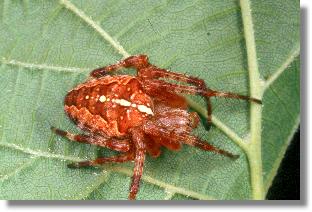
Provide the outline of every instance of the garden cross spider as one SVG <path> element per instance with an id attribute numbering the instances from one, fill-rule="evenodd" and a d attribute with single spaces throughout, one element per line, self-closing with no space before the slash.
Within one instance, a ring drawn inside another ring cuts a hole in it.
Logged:
<path id="1" fill-rule="evenodd" d="M 196 128 L 199 122 L 199 115 L 195 112 L 188 112 L 186 99 L 180 93 L 199 95 L 205 98 L 207 105 L 208 125 L 210 125 L 212 112 L 210 98 L 214 96 L 247 100 L 261 104 L 260 100 L 237 94 L 217 91 L 207 88 L 203 80 L 195 77 L 169 71 L 150 64 L 146 55 L 135 55 L 127 58 L 115 64 L 94 70 L 90 73 L 91 79 L 69 91 L 65 98 L 65 112 L 82 130 L 86 130 L 88 134 L 75 134 L 51 127 L 55 133 L 74 141 L 96 145 L 121 152 L 120 155 L 109 157 L 101 157 L 91 161 L 85 161 L 69 164 L 70 169 L 98 165 L 106 163 L 120 163 L 134 161 L 134 168 L 129 195 L 129 199 L 135 199 L 139 189 L 146 153 L 155 158 L 161 154 L 160 148 L 163 146 L 171 150 L 179 150 L 185 144 L 199 148 L 206 151 L 211 151 L 234 159 L 238 156 L 216 147 L 191 134 L 192 129 Z M 136 68 L 137 76 L 121 75 L 112 76 L 107 74 L 122 68 Z M 190 84 L 184 85 L 172 84 L 159 78 L 170 79 Z"/>

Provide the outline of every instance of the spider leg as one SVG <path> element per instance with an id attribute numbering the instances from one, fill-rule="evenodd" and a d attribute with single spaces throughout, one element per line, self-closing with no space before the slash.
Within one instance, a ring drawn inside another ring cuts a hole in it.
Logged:
<path id="1" fill-rule="evenodd" d="M 152 157 L 155 158 L 159 157 L 161 153 L 161 145 L 153 140 L 153 138 L 146 134 L 145 135 L 145 140 L 147 153 Z"/>
<path id="2" fill-rule="evenodd" d="M 181 73 L 178 73 L 172 72 L 168 70 L 159 68 L 155 66 L 151 65 L 149 68 L 138 71 L 140 75 L 155 79 L 162 78 L 172 79 L 178 81 L 188 83 L 194 85 L 199 89 L 209 91 L 210 89 L 206 87 L 205 81 L 196 77 L 189 76 Z M 207 116 L 208 114 L 207 121 L 207 129 L 209 130 L 211 126 L 212 118 L 211 120 L 212 111 L 212 107 L 211 103 L 210 98 L 209 96 L 204 96 L 207 106 Z"/>
<path id="3" fill-rule="evenodd" d="M 202 150 L 214 152 L 228 157 L 232 159 L 236 159 L 239 158 L 239 155 L 235 155 L 229 152 L 218 148 L 206 142 L 201 140 L 198 138 L 194 136 L 188 135 L 176 135 L 182 143 L 202 149 Z"/>
<path id="4" fill-rule="evenodd" d="M 166 105 L 176 108 L 187 109 L 188 107 L 188 105 L 184 96 L 179 95 L 173 92 L 171 91 L 173 90 L 166 90 L 160 87 L 150 86 L 144 86 L 144 92 L 150 96 L 152 96 L 155 102 L 161 102 L 165 104 Z M 167 100 L 170 99 L 170 101 Z"/>
<path id="5" fill-rule="evenodd" d="M 131 185 L 130 188 L 129 196 L 129 200 L 133 200 L 135 199 L 138 192 L 141 178 L 143 172 L 143 168 L 145 159 L 145 151 L 146 149 L 144 141 L 144 134 L 142 129 L 140 128 L 135 128 L 131 130 L 132 138 L 134 143 L 135 151 L 135 163 L 134 168 Z"/>
<path id="6" fill-rule="evenodd" d="M 148 57 L 145 55 L 135 55 L 127 58 L 118 62 L 118 63 L 103 67 L 93 70 L 90 74 L 90 76 L 97 78 L 104 76 L 111 72 L 116 71 L 122 68 L 134 68 L 138 70 L 142 68 L 146 67 L 150 65 L 148 61 Z"/>
<path id="7" fill-rule="evenodd" d="M 147 87 L 152 86 L 167 90 L 168 91 L 173 91 L 177 93 L 183 93 L 195 95 L 195 94 L 200 95 L 204 97 L 212 97 L 214 96 L 219 97 L 232 98 L 245 100 L 254 102 L 260 104 L 262 104 L 261 100 L 256 99 L 251 97 L 237 94 L 236 93 L 226 92 L 215 91 L 210 89 L 209 90 L 205 90 L 198 88 L 195 86 L 189 86 L 173 84 L 165 82 L 161 80 L 157 80 L 153 79 L 154 80 L 146 80 L 144 81 L 146 85 L 144 86 Z"/>
<path id="8" fill-rule="evenodd" d="M 175 132 L 174 130 L 162 127 L 152 126 L 153 127 L 145 128 L 145 133 L 156 136 L 162 135 L 161 136 L 169 139 L 169 144 L 175 144 L 173 143 L 179 144 L 183 143 L 192 146 L 199 148 L 203 150 L 208 151 L 215 152 L 215 153 L 223 155 L 232 159 L 237 159 L 239 156 L 218 148 L 206 142 L 201 140 L 195 136 L 194 136 L 187 134 L 183 134 Z M 166 143 L 162 145 L 166 146 Z"/>
<path id="9" fill-rule="evenodd" d="M 184 74 L 172 72 L 168 70 L 164 69 L 161 69 L 155 66 L 151 65 L 150 66 L 144 69 L 140 69 L 139 71 L 139 75 L 140 75 L 144 78 L 153 79 L 164 78 L 176 80 L 181 82 L 185 82 L 196 86 L 190 86 L 190 89 L 186 88 L 189 86 L 184 86 L 184 89 L 189 90 L 184 92 L 191 94 L 198 94 L 204 97 L 206 101 L 207 107 L 207 123 L 208 131 L 211 126 L 212 120 L 212 107 L 210 99 L 210 97 L 215 96 L 231 98 L 244 99 L 242 100 L 252 101 L 261 104 L 261 101 L 257 99 L 248 97 L 248 96 L 239 95 L 234 93 L 226 92 L 215 91 L 208 88 L 203 80 L 196 77 L 188 76 Z M 178 92 L 183 92 L 180 88 Z M 172 85 L 171 88 L 173 88 Z M 181 88 L 183 87 L 182 85 Z M 192 90 L 194 91 L 189 91 Z"/>
<path id="10" fill-rule="evenodd" d="M 134 159 L 134 156 L 132 152 L 128 152 L 130 153 L 125 153 L 120 155 L 109 157 L 104 157 L 98 158 L 95 160 L 85 161 L 72 163 L 67 165 L 70 168 L 77 168 L 93 166 L 99 165 L 107 163 L 121 163 L 131 161 Z"/>
<path id="11" fill-rule="evenodd" d="M 70 140 L 73 141 L 95 145 L 108 148 L 117 151 L 121 152 L 125 152 L 129 151 L 130 147 L 130 141 L 126 139 L 120 140 L 113 138 L 107 138 L 100 136 L 93 136 L 82 134 L 73 134 L 69 132 L 53 127 L 51 127 L 51 130 L 58 135 L 65 137 Z"/>

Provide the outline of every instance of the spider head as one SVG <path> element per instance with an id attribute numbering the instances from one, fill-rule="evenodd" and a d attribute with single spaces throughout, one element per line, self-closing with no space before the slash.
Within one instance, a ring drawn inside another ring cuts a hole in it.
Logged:
<path id="1" fill-rule="evenodd" d="M 143 127 L 144 129 L 147 133 L 151 133 L 157 129 L 158 130 L 167 134 L 170 132 L 175 134 L 179 134 L 190 133 L 192 129 L 193 128 L 197 126 L 197 116 L 195 117 L 193 113 L 189 113 L 187 110 L 183 109 L 170 107 L 163 104 L 156 104 L 155 107 L 155 115 L 146 122 Z M 171 135 L 166 135 L 169 136 Z"/>

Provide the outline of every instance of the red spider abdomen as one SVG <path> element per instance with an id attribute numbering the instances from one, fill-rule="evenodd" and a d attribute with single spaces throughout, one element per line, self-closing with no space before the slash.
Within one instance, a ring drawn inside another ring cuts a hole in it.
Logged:
<path id="1" fill-rule="evenodd" d="M 88 129 L 89 131 L 98 133 L 109 136 L 124 136 L 130 128 L 141 125 L 148 116 L 153 114 L 153 106 L 151 98 L 149 96 L 142 92 L 141 84 L 138 79 L 132 76 L 122 75 L 117 76 L 107 76 L 97 79 L 91 80 L 79 85 L 68 93 L 65 98 L 65 110 L 69 117 L 76 121 L 79 127 Z"/>

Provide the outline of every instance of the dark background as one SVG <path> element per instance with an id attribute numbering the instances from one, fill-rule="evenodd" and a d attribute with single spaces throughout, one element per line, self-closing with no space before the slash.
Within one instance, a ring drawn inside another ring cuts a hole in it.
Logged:
<path id="1" fill-rule="evenodd" d="M 268 200 L 300 200 L 300 127 L 295 134 L 291 143 L 288 148 L 284 158 L 279 168 L 277 175 L 273 181 L 272 185 L 268 192 L 267 197 Z"/>

